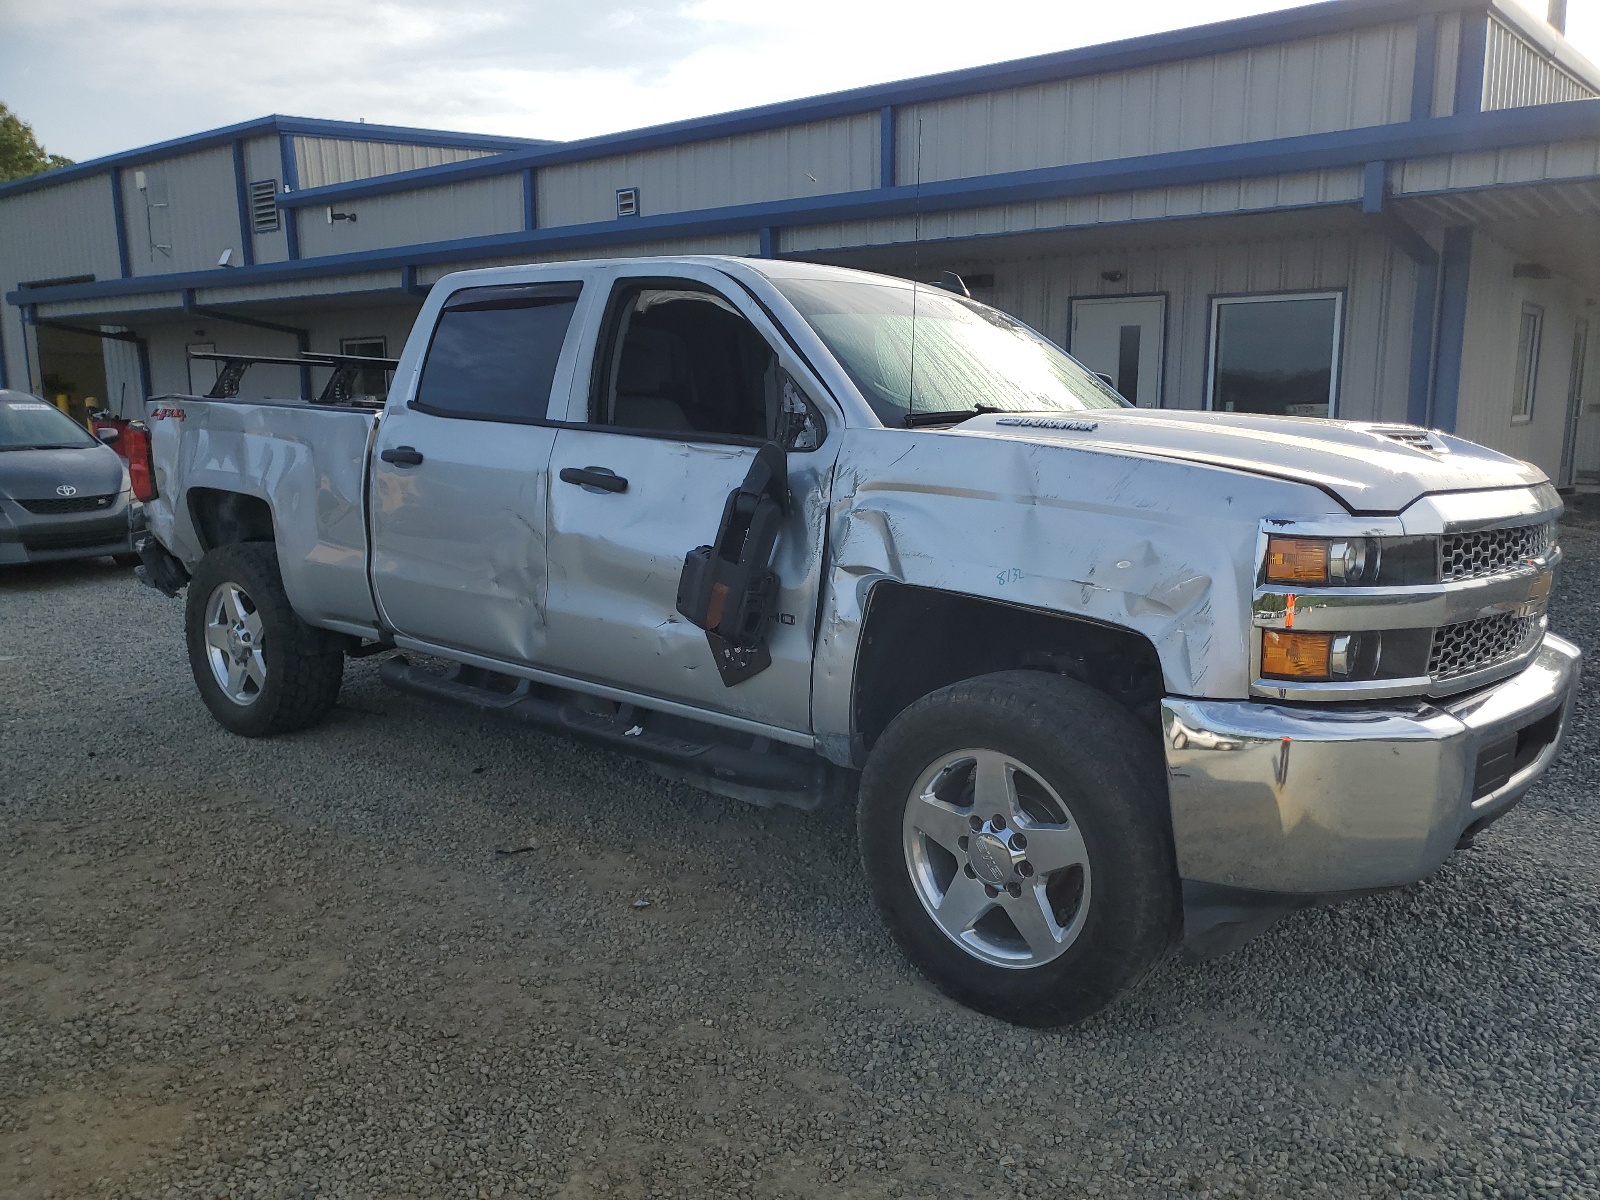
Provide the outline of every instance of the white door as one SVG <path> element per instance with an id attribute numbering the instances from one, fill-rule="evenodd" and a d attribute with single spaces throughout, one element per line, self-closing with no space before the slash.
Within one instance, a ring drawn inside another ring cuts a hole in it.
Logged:
<path id="1" fill-rule="evenodd" d="M 1161 382 L 1166 305 L 1165 296 L 1076 298 L 1071 303 L 1070 353 L 1093 372 L 1107 376 L 1120 395 L 1141 407 L 1159 407 L 1162 402 Z"/>

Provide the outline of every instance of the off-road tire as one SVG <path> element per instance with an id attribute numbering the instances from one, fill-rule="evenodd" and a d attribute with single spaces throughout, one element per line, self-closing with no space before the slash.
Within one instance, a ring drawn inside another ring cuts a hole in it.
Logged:
<path id="1" fill-rule="evenodd" d="M 217 721 L 231 732 L 248 737 L 266 737 L 302 729 L 320 722 L 335 704 L 341 684 L 345 656 L 335 636 L 306 624 L 292 609 L 283 586 L 274 542 L 248 542 L 225 545 L 209 552 L 196 567 L 188 588 L 186 604 L 186 639 L 192 674 L 203 701 Z M 252 600 L 263 622 L 262 654 L 266 664 L 266 680 L 254 702 L 243 706 L 228 698 L 213 673 L 205 639 L 206 607 L 214 589 L 227 581 L 238 585 Z"/>
<path id="2" fill-rule="evenodd" d="M 1159 737 L 1110 698 L 1073 679 L 1035 671 L 1007 671 L 960 682 L 925 696 L 896 717 L 873 748 L 862 782 L 858 829 L 862 859 L 882 918 L 906 956 L 937 988 L 964 1005 L 1016 1024 L 1043 1027 L 1076 1023 L 1100 1011 L 1136 985 L 1169 951 L 1181 931 L 1181 900 L 1171 836 L 1163 753 Z M 1020 760 L 1067 803 L 1087 851 L 1091 883 L 1081 931 L 1057 959 L 1026 968 L 992 965 L 962 947 L 936 923 L 918 894 L 903 837 L 903 821 L 920 777 L 943 756 L 964 749 L 991 750 Z"/>

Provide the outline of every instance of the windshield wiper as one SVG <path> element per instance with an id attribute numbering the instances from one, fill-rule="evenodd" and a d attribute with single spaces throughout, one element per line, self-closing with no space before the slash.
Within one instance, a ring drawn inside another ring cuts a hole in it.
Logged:
<path id="1" fill-rule="evenodd" d="M 907 412 L 902 420 L 905 428 L 913 428 L 930 425 L 962 422 L 981 415 L 1006 412 L 1011 410 L 998 406 L 980 404 L 971 409 L 941 410 L 922 412 Z"/>

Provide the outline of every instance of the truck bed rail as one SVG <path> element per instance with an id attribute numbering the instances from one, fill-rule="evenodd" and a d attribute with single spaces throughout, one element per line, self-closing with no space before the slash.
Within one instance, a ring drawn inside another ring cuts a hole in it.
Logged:
<path id="1" fill-rule="evenodd" d="M 215 361 L 223 364 L 212 387 L 204 397 L 208 399 L 227 399 L 237 397 L 243 375 L 253 366 L 262 364 L 292 366 L 300 368 L 311 366 L 329 367 L 333 370 L 328 381 L 312 403 L 325 404 L 348 404 L 377 407 L 382 404 L 378 397 L 367 397 L 355 390 L 354 384 L 362 371 L 377 370 L 392 372 L 398 368 L 398 359 L 304 351 L 299 357 L 224 353 L 204 351 L 189 351 L 190 359 Z"/>

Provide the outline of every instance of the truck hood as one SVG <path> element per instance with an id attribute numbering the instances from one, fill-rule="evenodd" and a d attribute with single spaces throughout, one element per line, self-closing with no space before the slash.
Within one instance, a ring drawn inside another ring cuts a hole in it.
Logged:
<path id="1" fill-rule="evenodd" d="M 1529 486 L 1547 481 L 1544 473 L 1534 466 L 1461 439 L 1407 426 L 1250 414 L 1112 408 L 1075 414 L 987 414 L 956 425 L 952 432 L 1074 446 L 1094 451 L 1166 458 L 1307 483 L 1332 495 L 1355 514 L 1398 513 L 1425 494 Z"/>

